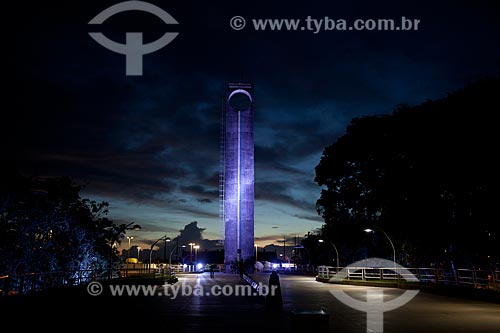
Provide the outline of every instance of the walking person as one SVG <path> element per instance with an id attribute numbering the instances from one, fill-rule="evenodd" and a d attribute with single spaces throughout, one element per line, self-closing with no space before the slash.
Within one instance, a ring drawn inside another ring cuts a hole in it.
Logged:
<path id="1" fill-rule="evenodd" d="M 210 267 L 210 277 L 213 279 L 215 275 L 215 264 L 211 264 Z"/>
<path id="2" fill-rule="evenodd" d="M 273 271 L 270 276 L 269 281 L 269 292 L 266 297 L 266 303 L 267 307 L 271 310 L 276 311 L 282 310 L 283 306 L 283 302 L 280 284 L 279 274 L 275 271 Z"/>

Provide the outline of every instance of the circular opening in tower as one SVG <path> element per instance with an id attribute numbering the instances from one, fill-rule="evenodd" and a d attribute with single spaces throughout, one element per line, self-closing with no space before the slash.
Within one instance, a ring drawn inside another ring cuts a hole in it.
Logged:
<path id="1" fill-rule="evenodd" d="M 252 101 L 251 96 L 247 91 L 239 89 L 234 91 L 230 94 L 228 98 L 228 102 L 231 108 L 237 111 L 248 110 L 251 106 Z"/>

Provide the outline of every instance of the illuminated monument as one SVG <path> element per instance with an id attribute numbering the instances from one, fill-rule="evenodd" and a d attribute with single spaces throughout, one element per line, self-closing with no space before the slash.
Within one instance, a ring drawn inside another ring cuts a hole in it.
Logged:
<path id="1" fill-rule="evenodd" d="M 245 262 L 253 260 L 254 256 L 254 151 L 254 138 L 253 123 L 254 119 L 253 98 L 253 85 L 242 83 L 229 83 L 223 111 L 221 139 L 221 172 L 220 183 L 221 217 L 224 227 L 224 240 L 225 262 L 226 266 L 241 260 Z"/>

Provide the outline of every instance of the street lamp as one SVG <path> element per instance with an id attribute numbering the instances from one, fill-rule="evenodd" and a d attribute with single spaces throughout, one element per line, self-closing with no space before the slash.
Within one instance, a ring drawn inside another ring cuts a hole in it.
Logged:
<path id="1" fill-rule="evenodd" d="M 165 245 L 166 247 L 166 242 L 169 242 L 170 240 L 170 238 L 165 235 L 157 240 L 150 246 L 149 259 L 149 272 L 151 267 L 152 261 L 152 252 L 155 245 L 160 241 L 165 241 Z"/>
<path id="2" fill-rule="evenodd" d="M 184 253 L 184 248 L 188 247 L 187 246 L 186 244 L 182 244 L 181 247 L 182 248 L 181 253 L 181 258 L 182 260 L 178 262 L 180 263 L 181 261 L 183 265 L 185 260 Z M 179 260 L 179 256 L 177 259 Z"/>
<path id="3" fill-rule="evenodd" d="M 171 239 L 170 238 L 165 236 L 166 238 L 163 240 L 165 241 L 164 248 L 164 261 L 166 264 L 166 259 L 167 247 L 167 243 L 171 241 Z"/>
<path id="4" fill-rule="evenodd" d="M 287 260 L 286 259 L 286 235 L 284 235 L 283 238 L 283 240 L 275 240 L 278 242 L 283 242 L 283 261 Z M 277 227 L 272 227 L 275 228 L 279 228 Z"/>
<path id="5" fill-rule="evenodd" d="M 172 255 L 175 249 L 176 251 L 177 247 L 177 246 L 171 250 L 169 258 L 169 267 L 171 271 L 171 267 Z M 181 247 L 184 248 L 187 246 L 184 244 L 182 244 Z"/>
<path id="6" fill-rule="evenodd" d="M 393 254 L 394 270 L 397 275 L 396 267 L 397 269 L 396 262 L 396 253 L 394 245 L 391 239 L 385 231 L 381 228 L 375 225 L 372 227 L 374 227 L 382 232 L 389 241 L 391 245 L 393 252 Z M 367 228 L 363 230 L 368 233 L 375 233 L 374 230 L 370 229 L 371 228 Z"/>
<path id="7" fill-rule="evenodd" d="M 188 244 L 190 247 L 190 261 L 192 264 L 193 260 L 193 247 L 195 244 L 196 243 L 192 243 L 192 242 Z"/>
<path id="8" fill-rule="evenodd" d="M 116 242 L 123 237 L 126 230 L 140 230 L 143 228 L 138 224 L 134 224 L 134 222 L 128 223 L 130 224 L 112 225 L 104 228 L 112 233 L 110 234 L 111 238 L 109 262 L 109 277 L 111 280 L 112 274 L 112 261 L 113 261 L 112 257 L 114 250 L 116 247 Z M 128 242 L 128 256 L 130 257 L 131 240 L 135 237 L 132 236 L 127 236 Z"/>
<path id="9" fill-rule="evenodd" d="M 195 262 L 197 262 L 197 257 L 198 249 L 201 247 L 198 245 L 194 245 L 193 247 L 195 250 Z"/>
<path id="10" fill-rule="evenodd" d="M 131 240 L 135 237 L 131 236 L 127 236 L 128 242 L 128 257 L 130 257 L 131 244 Z"/>
<path id="11" fill-rule="evenodd" d="M 134 224 L 134 222 L 132 222 L 130 223 L 125 225 L 125 224 L 120 225 L 119 228 L 121 231 L 125 232 L 125 230 L 133 230 L 135 231 L 140 230 L 143 228 L 138 224 Z M 128 257 L 130 257 L 131 240 L 135 238 L 132 236 L 127 236 L 128 242 Z"/>
<path id="12" fill-rule="evenodd" d="M 339 256 L 338 250 L 334 243 L 330 240 L 329 241 L 330 243 L 334 249 L 336 253 L 337 261 L 336 263 L 337 267 L 337 272 L 339 267 L 340 267 Z M 319 239 L 318 241 L 319 243 L 323 243 L 324 241 L 323 239 Z"/>

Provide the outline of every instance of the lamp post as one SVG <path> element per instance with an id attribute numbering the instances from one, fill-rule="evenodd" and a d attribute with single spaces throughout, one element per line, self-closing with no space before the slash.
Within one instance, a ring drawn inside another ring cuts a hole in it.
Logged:
<path id="1" fill-rule="evenodd" d="M 336 263 L 337 267 L 337 271 L 340 266 L 339 257 L 339 253 L 337 248 L 334 243 L 330 240 L 329 241 L 329 242 L 332 246 L 334 249 L 336 253 L 336 257 L 337 259 Z M 323 239 L 319 239 L 318 241 L 319 243 L 323 243 L 324 241 Z"/>
<path id="2" fill-rule="evenodd" d="M 131 244 L 131 240 L 135 237 L 131 236 L 127 236 L 128 242 L 128 257 L 130 257 Z"/>
<path id="3" fill-rule="evenodd" d="M 140 262 L 140 252 L 142 248 L 139 246 L 137 248 L 137 257 Z"/>
<path id="4" fill-rule="evenodd" d="M 283 242 L 283 262 L 285 262 L 286 258 L 286 235 L 284 235 L 282 240 L 275 240 L 278 242 Z M 278 227 L 274 227 L 272 228 L 276 228 Z"/>
<path id="5" fill-rule="evenodd" d="M 132 223 L 117 225 L 119 226 L 114 225 L 106 227 L 105 229 L 111 232 L 112 241 L 110 247 L 109 267 L 109 271 L 108 278 L 111 279 L 112 277 L 112 257 L 114 249 L 117 247 L 117 242 L 123 237 L 126 230 L 140 230 L 143 228 L 138 224 L 133 224 L 136 222 L 130 222 Z M 130 255 L 131 240 L 135 237 L 131 236 L 127 236 L 128 242 L 128 257 Z"/>
<path id="6" fill-rule="evenodd" d="M 284 250 L 283 257 L 283 262 L 285 262 L 286 258 L 286 236 L 284 236 L 283 239 L 283 252 Z"/>
<path id="7" fill-rule="evenodd" d="M 397 275 L 396 267 L 397 269 L 396 262 L 396 253 L 394 245 L 391 239 L 385 231 L 381 228 L 375 225 L 373 227 L 381 231 L 389 241 L 393 251 L 393 254 L 394 270 Z M 371 228 L 367 228 L 363 230 L 368 233 L 375 233 L 374 230 L 370 229 Z"/>
<path id="8" fill-rule="evenodd" d="M 171 239 L 170 238 L 165 236 L 164 242 L 165 240 L 164 249 L 164 260 L 165 264 L 166 262 L 167 258 L 166 260 L 167 247 L 167 243 L 171 241 Z"/>
<path id="9" fill-rule="evenodd" d="M 258 245 L 256 244 L 254 244 L 255 248 L 255 261 L 259 260 L 258 259 Z"/>
<path id="10" fill-rule="evenodd" d="M 177 246 L 171 250 L 169 258 L 169 267 L 171 271 L 171 269 L 172 255 L 175 249 L 176 251 L 178 248 Z M 182 244 L 181 247 L 184 248 L 187 246 L 184 244 Z"/>
<path id="11" fill-rule="evenodd" d="M 190 261 L 192 264 L 193 260 L 193 247 L 195 244 L 196 243 L 192 243 L 192 242 L 188 244 L 190 247 Z"/>
<path id="12" fill-rule="evenodd" d="M 194 245 L 193 247 L 195 251 L 195 262 L 197 262 L 197 258 L 198 250 L 200 247 L 199 245 Z"/>
<path id="13" fill-rule="evenodd" d="M 155 245 L 160 241 L 165 241 L 165 244 L 170 241 L 170 238 L 165 235 L 157 240 L 150 246 L 149 259 L 149 266 L 148 264 L 149 271 L 150 273 L 150 270 L 152 262 L 152 252 Z"/>

